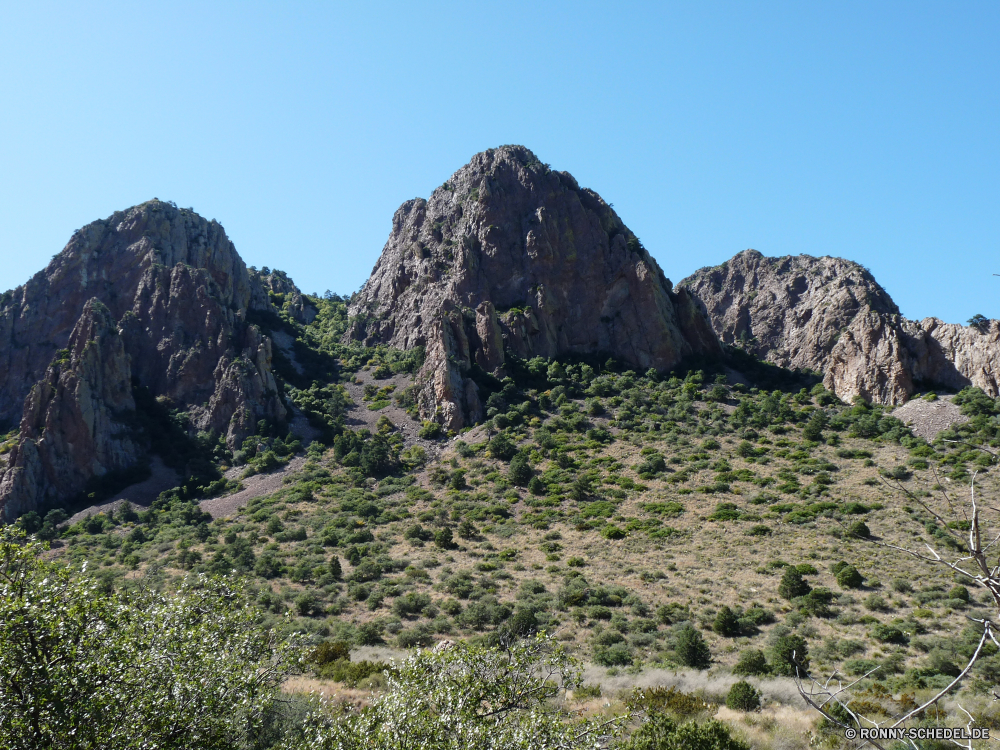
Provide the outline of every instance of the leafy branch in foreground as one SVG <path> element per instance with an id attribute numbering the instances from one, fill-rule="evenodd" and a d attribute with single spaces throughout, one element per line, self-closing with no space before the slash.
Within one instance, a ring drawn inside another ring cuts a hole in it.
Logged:
<path id="1" fill-rule="evenodd" d="M 145 589 L 105 593 L 97 581 L 41 559 L 44 547 L 12 527 L 0 528 L 0 733 L 12 747 L 65 749 L 88 748 L 237 748 L 251 746 L 272 707 L 279 682 L 296 664 L 297 645 L 260 628 L 258 616 L 239 584 L 226 578 L 199 577 L 187 579 L 175 595 L 163 595 Z"/>
<path id="2" fill-rule="evenodd" d="M 958 577 L 965 579 L 989 592 L 993 605 L 993 618 L 968 618 L 981 627 L 981 634 L 975 649 L 964 668 L 946 686 L 920 705 L 910 705 L 898 715 L 876 720 L 852 708 L 852 689 L 879 669 L 871 670 L 845 686 L 836 673 L 822 683 L 800 666 L 796 668 L 796 685 L 804 700 L 833 724 L 843 728 L 880 729 L 896 729 L 907 726 L 907 722 L 924 717 L 924 712 L 958 687 L 973 669 L 989 642 L 1000 649 L 997 633 L 1000 617 L 1000 509 L 983 504 L 976 494 L 976 473 L 971 478 L 968 506 L 961 507 L 939 483 L 934 486 L 940 494 L 942 509 L 927 502 L 922 495 L 912 492 L 898 480 L 886 484 L 902 493 L 930 515 L 935 530 L 955 552 L 943 553 L 925 542 L 926 552 L 920 552 L 879 540 L 871 540 L 877 545 L 900 552 L 923 561 L 947 567 Z M 978 722 L 959 702 L 956 706 L 968 717 L 967 730 L 971 730 Z M 951 739 L 955 745 L 972 750 L 973 740 Z M 968 446 L 987 453 L 995 463 L 1000 456 L 979 446 Z M 878 739 L 866 739 L 868 743 L 881 749 L 886 745 Z M 955 528 L 968 528 L 967 538 Z M 947 521 L 946 516 L 956 517 L 960 523 Z M 996 564 L 991 564 L 990 555 L 996 555 Z M 992 511 L 995 516 L 987 517 L 983 511 Z M 918 747 L 914 740 L 907 740 L 914 748 Z M 1000 700 L 996 692 L 992 691 L 993 699 Z"/>
<path id="3" fill-rule="evenodd" d="M 581 684 L 580 665 L 564 649 L 542 634 L 534 638 L 497 646 L 474 646 L 462 643 L 419 652 L 396 665 L 395 672 L 389 673 L 387 690 L 358 712 L 333 708 L 330 703 L 318 702 L 305 724 L 302 739 L 286 742 L 285 750 L 403 750 L 414 747 L 429 750 L 500 750 L 601 747 L 624 730 L 628 715 L 601 720 L 575 719 L 557 705 L 559 695 Z"/>

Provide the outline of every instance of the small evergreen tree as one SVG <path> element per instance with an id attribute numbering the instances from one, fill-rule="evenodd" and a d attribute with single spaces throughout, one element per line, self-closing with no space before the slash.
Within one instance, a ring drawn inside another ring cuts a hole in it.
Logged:
<path id="1" fill-rule="evenodd" d="M 840 587 L 846 589 L 855 589 L 860 588 L 863 584 L 863 578 L 857 569 L 852 565 L 847 565 L 840 570 L 836 575 L 837 582 Z"/>
<path id="2" fill-rule="evenodd" d="M 680 662 L 686 666 L 698 669 L 704 669 L 708 667 L 711 661 L 711 653 L 701 634 L 692 625 L 686 625 L 680 629 L 677 638 L 675 651 Z"/>
<path id="3" fill-rule="evenodd" d="M 785 570 L 778 588 L 779 595 L 786 599 L 790 600 L 808 594 L 811 588 L 797 568 L 793 566 L 789 566 Z"/>
<path id="4" fill-rule="evenodd" d="M 744 676 L 758 676 L 768 674 L 770 671 L 764 652 L 758 649 L 746 649 L 741 653 L 737 663 L 732 670 L 734 674 Z"/>
<path id="5" fill-rule="evenodd" d="M 510 461 L 509 472 L 509 477 L 512 483 L 518 486 L 526 486 L 532 478 L 533 472 L 526 457 L 522 454 L 518 454 Z"/>
<path id="6" fill-rule="evenodd" d="M 760 693 L 744 679 L 733 684 L 728 693 L 726 699 L 726 706 L 731 709 L 742 711 L 754 711 L 760 708 Z"/>
<path id="7" fill-rule="evenodd" d="M 773 672 L 784 676 L 796 676 L 796 665 L 802 671 L 808 670 L 809 663 L 808 650 L 805 639 L 795 634 L 786 634 L 777 638 L 771 649 L 770 667 Z"/>
<path id="8" fill-rule="evenodd" d="M 713 625 L 713 630 L 719 634 L 728 637 L 734 637 L 739 635 L 740 629 L 738 618 L 731 608 L 724 604 L 716 616 Z"/>

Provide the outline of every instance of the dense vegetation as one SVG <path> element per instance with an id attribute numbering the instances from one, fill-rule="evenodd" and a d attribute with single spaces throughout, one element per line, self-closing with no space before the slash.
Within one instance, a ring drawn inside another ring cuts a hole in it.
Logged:
<path id="1" fill-rule="evenodd" d="M 21 528 L 53 541 L 62 560 L 78 571 L 86 561 L 91 581 L 110 597 L 134 596 L 124 574 L 138 570 L 148 590 L 179 592 L 189 576 L 232 576 L 257 613 L 259 630 L 283 639 L 297 631 L 309 640 L 311 673 L 381 695 L 366 712 L 343 714 L 340 704 L 315 707 L 307 725 L 309 747 L 334 747 L 351 727 L 385 725 L 411 691 L 429 695 L 425 680 L 472 654 L 544 632 L 612 676 L 659 668 L 721 671 L 752 679 L 793 675 L 797 663 L 818 672 L 863 676 L 870 706 L 889 713 L 952 679 L 979 639 L 965 618 L 984 616 L 979 596 L 932 566 L 893 557 L 873 545 L 873 537 L 909 547 L 926 541 L 947 550 L 955 544 L 920 502 L 944 486 L 962 489 L 974 472 L 989 490 L 991 459 L 974 445 L 1000 445 L 1000 403 L 971 388 L 954 397 L 968 420 L 928 444 L 881 406 L 842 403 L 810 374 L 785 372 L 733 350 L 723 362 L 693 362 L 673 373 L 635 372 L 615 360 L 512 360 L 505 379 L 474 371 L 485 404 L 488 423 L 452 440 L 430 421 L 408 438 L 386 415 L 390 404 L 415 412 L 411 389 L 383 381 L 418 370 L 422 355 L 341 343 L 348 324 L 345 300 L 333 295 L 313 301 L 320 314 L 306 326 L 285 313 L 258 324 L 293 337 L 294 359 L 277 360 L 285 395 L 319 433 L 308 449 L 282 426 L 266 424 L 231 456 L 211 437 L 184 434 L 182 416 L 146 410 L 180 429 L 162 451 L 189 466 L 187 482 L 141 511 L 126 507 L 67 526 L 60 515 L 22 518 Z M 761 699 L 754 683 L 699 695 L 697 712 L 675 711 L 656 723 L 621 725 L 627 748 L 672 746 L 681 735 L 698 747 L 740 747 L 741 741 L 708 721 L 706 701 L 750 712 Z M 254 498 L 234 518 L 212 520 L 197 499 L 228 489 L 218 469 L 235 462 L 248 474 L 276 470 L 298 453 L 307 460 L 277 491 Z M 444 638 L 466 644 L 383 676 L 386 663 L 350 660 L 351 648 L 432 646 Z M 989 647 L 965 688 L 980 695 L 1000 677 L 1000 657 Z M 365 430 L 346 426 L 351 408 L 381 415 Z M 580 686 L 577 697 L 544 695 L 544 701 L 580 700 L 592 686 Z M 568 732 L 565 716 L 539 731 Z"/>

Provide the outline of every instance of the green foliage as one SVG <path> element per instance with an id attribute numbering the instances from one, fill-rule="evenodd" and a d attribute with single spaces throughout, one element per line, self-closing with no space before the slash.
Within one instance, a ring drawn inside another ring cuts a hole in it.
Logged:
<path id="1" fill-rule="evenodd" d="M 527 457 L 520 453 L 512 458 L 509 467 L 508 475 L 512 483 L 518 486 L 524 486 L 528 485 L 533 475 L 532 469 L 528 461 Z"/>
<path id="2" fill-rule="evenodd" d="M 727 694 L 726 701 L 726 706 L 731 709 L 742 711 L 754 711 L 760 708 L 760 692 L 755 689 L 751 684 L 743 680 L 740 680 L 732 685 Z"/>
<path id="3" fill-rule="evenodd" d="M 711 664 L 711 653 L 701 634 L 692 625 L 688 624 L 681 627 L 677 633 L 675 651 L 678 659 L 683 665 L 698 669 L 705 669 Z"/>
<path id="4" fill-rule="evenodd" d="M 28 542 L 10 527 L 0 530 L 0 706 L 0 732 L 8 746 L 22 748 L 136 748 L 138 739 L 161 748 L 231 748 L 252 739 L 261 729 L 282 678 L 292 664 L 292 642 L 280 643 L 273 632 L 263 629 L 243 589 L 230 580 L 203 577 L 186 581 L 175 595 L 165 596 L 146 589 L 110 591 L 85 575 L 71 576 L 67 570 L 39 559 L 40 545 Z"/>
<path id="5" fill-rule="evenodd" d="M 442 427 L 438 422 L 424 420 L 418 433 L 419 437 L 424 439 L 433 440 L 439 438 L 442 434 Z"/>
<path id="6" fill-rule="evenodd" d="M 812 588 L 809 585 L 802 577 L 801 573 L 795 566 L 788 566 L 785 570 L 778 588 L 778 593 L 784 598 L 790 600 L 808 594 Z"/>
<path id="7" fill-rule="evenodd" d="M 670 717 L 665 714 L 654 713 L 649 715 L 647 721 L 625 742 L 619 746 L 624 750 L 664 750 L 676 748 L 686 750 L 750 750 L 750 745 L 734 737 L 731 729 L 720 721 L 712 719 L 702 724 L 692 721 L 679 725 Z"/>
<path id="8" fill-rule="evenodd" d="M 543 636 L 499 646 L 473 646 L 462 642 L 444 650 L 421 651 L 397 665 L 396 674 L 389 674 L 386 690 L 357 712 L 339 713 L 334 706 L 319 701 L 305 723 L 302 741 L 289 741 L 282 746 L 285 750 L 400 750 L 417 747 L 432 750 L 461 747 L 473 750 L 531 750 L 541 747 L 583 748 L 593 746 L 595 738 L 620 733 L 625 717 L 612 720 L 611 725 L 602 727 L 598 722 L 577 719 L 551 702 L 562 692 L 582 686 L 579 666 L 562 648 Z"/>
<path id="9" fill-rule="evenodd" d="M 740 634 L 740 629 L 739 622 L 737 616 L 730 607 L 723 605 L 717 614 L 713 623 L 713 630 L 719 634 L 728 637 L 734 637 Z"/>
<path id="10" fill-rule="evenodd" d="M 517 452 L 516 446 L 504 432 L 500 432 L 489 441 L 487 449 L 491 457 L 504 461 L 509 461 L 514 457 Z"/>
<path id="11" fill-rule="evenodd" d="M 796 634 L 785 634 L 776 638 L 770 649 L 769 665 L 773 673 L 785 676 L 795 676 L 797 667 L 800 673 L 804 670 L 808 670 L 809 664 L 808 647 L 804 638 Z"/>
<path id="12" fill-rule="evenodd" d="M 758 649 L 747 649 L 741 652 L 739 659 L 737 663 L 732 670 L 734 675 L 751 676 L 759 676 L 769 674 L 770 668 L 767 662 L 764 652 Z"/>
<path id="13" fill-rule="evenodd" d="M 860 589 L 864 582 L 864 578 L 854 566 L 850 565 L 845 565 L 835 573 L 837 582 L 840 587 L 846 589 Z"/>

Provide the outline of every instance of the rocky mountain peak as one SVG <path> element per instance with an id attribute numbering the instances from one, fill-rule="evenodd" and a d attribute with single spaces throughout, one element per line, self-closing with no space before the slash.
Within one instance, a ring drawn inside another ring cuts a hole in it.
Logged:
<path id="1" fill-rule="evenodd" d="M 76 428 L 104 410 L 118 418 L 132 410 L 131 386 L 144 387 L 188 414 L 193 428 L 223 434 L 231 446 L 238 446 L 262 418 L 281 422 L 286 416 L 271 370 L 271 341 L 246 320 L 248 309 L 273 309 L 259 275 L 252 277 L 220 224 L 155 199 L 80 228 L 48 266 L 23 285 L 0 296 L 0 422 L 22 422 L 21 455 L 37 452 L 37 497 L 51 504 L 81 483 L 80 477 L 98 476 L 140 459 L 141 450 L 118 450 L 113 461 L 99 458 L 118 430 L 107 420 L 98 419 L 91 425 L 94 459 L 81 462 L 79 440 L 41 444 L 31 432 L 43 423 L 45 435 L 77 435 Z M 0 509 L 17 506 L 24 511 L 35 501 L 17 499 L 15 472 L 26 473 L 11 461 L 0 481 Z M 105 391 L 109 383 L 118 383 L 126 393 L 120 397 Z M 67 484 L 59 475 L 65 471 L 75 478 Z M 79 408 L 58 406 L 76 402 Z"/>
<path id="2" fill-rule="evenodd" d="M 998 394 L 995 372 L 1000 360 L 1000 330 L 994 321 L 977 329 L 950 324 L 931 318 L 918 322 L 905 319 L 889 295 L 862 265 L 840 258 L 802 255 L 769 258 L 754 250 L 744 251 L 718 267 L 703 268 L 679 284 L 699 300 L 712 322 L 713 328 L 723 342 L 736 345 L 783 367 L 807 369 L 823 373 L 825 385 L 846 401 L 857 396 L 881 404 L 900 404 L 921 387 L 956 389 L 975 384 L 994 396 Z"/>
<path id="3" fill-rule="evenodd" d="M 390 236 L 368 282 L 354 300 L 349 313 L 356 319 L 347 336 L 370 344 L 385 343 L 400 348 L 427 347 L 420 411 L 455 429 L 482 417 L 477 384 L 468 376 L 473 365 L 495 374 L 501 373 L 508 353 L 520 357 L 601 354 L 616 356 L 640 368 L 669 369 L 689 353 L 718 351 L 719 344 L 706 318 L 685 292 L 676 292 L 662 270 L 610 206 L 594 191 L 581 187 L 570 174 L 553 170 L 523 146 L 504 146 L 477 154 L 426 200 L 409 200 L 396 211 Z"/>

